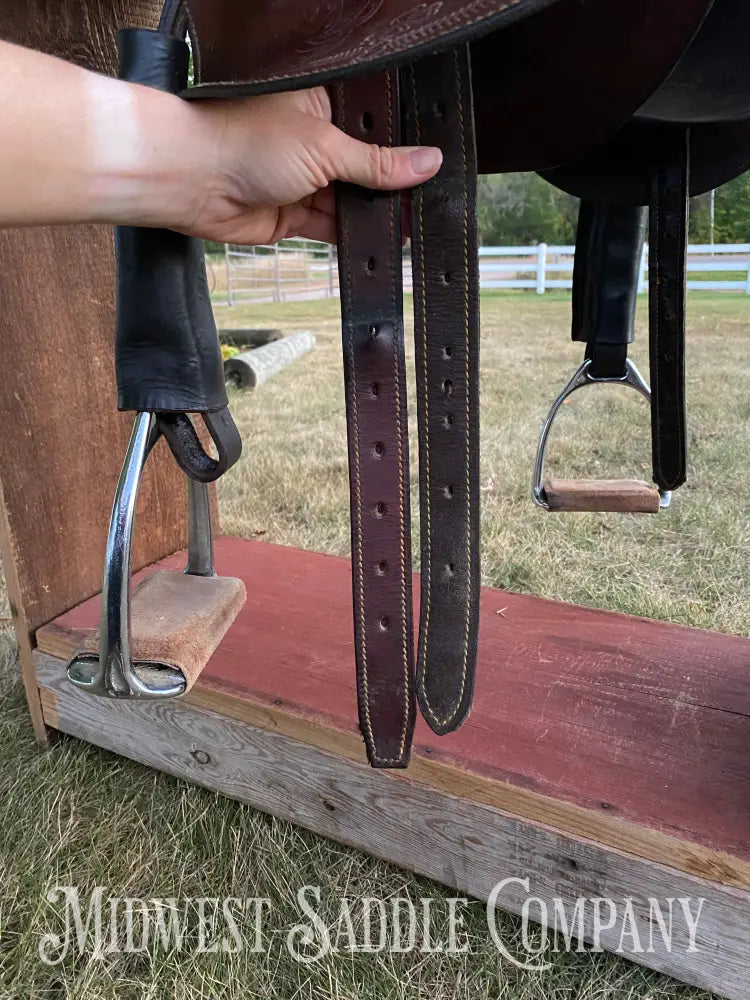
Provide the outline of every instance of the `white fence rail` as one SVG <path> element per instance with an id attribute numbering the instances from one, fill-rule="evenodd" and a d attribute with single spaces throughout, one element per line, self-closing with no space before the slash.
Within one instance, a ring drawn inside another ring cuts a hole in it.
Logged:
<path id="1" fill-rule="evenodd" d="M 226 245 L 223 258 L 213 254 L 208 258 L 213 300 L 231 305 L 242 302 L 277 302 L 337 297 L 339 293 L 336 249 L 326 244 L 303 240 L 287 240 L 277 245 L 240 248 Z M 540 244 L 533 246 L 503 247 L 482 247 L 479 252 L 480 284 L 481 289 L 529 289 L 541 295 L 547 290 L 571 289 L 574 247 Z M 750 243 L 715 245 L 689 245 L 688 250 L 688 274 L 702 274 L 701 278 L 688 277 L 687 288 L 720 291 L 741 291 L 750 296 Z M 641 262 L 639 293 L 648 289 L 648 248 L 645 246 Z M 410 257 L 405 253 L 403 258 L 404 288 L 410 292 L 412 285 Z"/>

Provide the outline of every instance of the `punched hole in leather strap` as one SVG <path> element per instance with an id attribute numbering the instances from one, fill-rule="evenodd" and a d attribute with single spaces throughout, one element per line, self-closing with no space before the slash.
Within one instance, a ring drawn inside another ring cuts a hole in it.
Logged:
<path id="1" fill-rule="evenodd" d="M 138 584 L 134 589 L 131 600 L 131 656 L 134 672 L 152 689 L 169 686 L 181 677 L 185 684 L 185 693 L 193 686 L 246 601 L 246 587 L 240 579 L 228 577 L 209 577 L 157 570 Z M 98 629 L 85 640 L 77 654 L 78 659 L 90 657 L 92 666 L 98 661 L 99 633 Z"/>
<path id="2" fill-rule="evenodd" d="M 552 479 L 544 482 L 544 495 L 550 511 L 557 512 L 613 512 L 655 514 L 660 511 L 660 495 L 658 490 L 644 481 L 636 480 L 574 480 Z"/>

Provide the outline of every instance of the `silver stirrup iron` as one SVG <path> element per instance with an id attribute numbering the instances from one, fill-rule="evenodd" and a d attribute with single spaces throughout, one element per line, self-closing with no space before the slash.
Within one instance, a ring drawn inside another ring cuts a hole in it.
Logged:
<path id="1" fill-rule="evenodd" d="M 544 466 L 549 435 L 560 407 L 573 392 L 588 385 L 604 383 L 615 383 L 630 387 L 641 393 L 647 401 L 651 400 L 651 389 L 634 363 L 628 357 L 625 362 L 625 375 L 621 377 L 595 377 L 590 374 L 591 359 L 587 358 L 579 367 L 552 405 L 542 427 L 536 454 L 532 485 L 532 495 L 535 504 L 547 510 L 551 510 L 543 484 Z M 664 509 L 669 507 L 672 492 L 658 488 L 659 498 L 659 508 Z"/>
<path id="2" fill-rule="evenodd" d="M 186 679 L 179 670 L 167 663 L 133 660 L 131 654 L 130 589 L 132 540 L 138 491 L 144 466 L 151 451 L 160 436 L 154 414 L 142 411 L 137 415 L 117 486 L 107 538 L 98 654 L 79 652 L 70 662 L 67 669 L 68 679 L 78 687 L 92 694 L 116 698 L 167 698 L 182 695 L 186 689 Z M 186 477 L 188 485 L 188 516 L 189 524 L 187 574 L 206 577 L 214 577 L 209 491 L 207 485 Z"/>

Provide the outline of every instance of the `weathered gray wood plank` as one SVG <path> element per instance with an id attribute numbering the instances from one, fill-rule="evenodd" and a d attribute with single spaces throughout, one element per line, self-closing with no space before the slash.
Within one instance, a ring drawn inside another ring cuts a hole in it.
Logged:
<path id="1" fill-rule="evenodd" d="M 69 734 L 213 790 L 434 879 L 470 895 L 486 900 L 498 881 L 529 876 L 531 893 L 546 901 L 552 913 L 555 898 L 561 898 L 569 915 L 579 897 L 612 897 L 621 907 L 629 897 L 641 932 L 649 927 L 649 899 L 691 898 L 694 913 L 699 899 L 704 899 L 692 952 L 686 923 L 676 919 L 670 950 L 656 933 L 652 953 L 622 953 L 640 963 L 733 1000 L 750 999 L 750 892 L 725 887 L 528 822 L 484 805 L 378 771 L 277 734 L 183 703 L 115 703 L 85 696 L 66 683 L 62 661 L 37 652 L 36 666 L 47 723 Z M 527 893 L 515 882 L 502 893 L 503 909 L 519 913 Z M 622 925 L 601 932 L 600 942 L 606 950 L 618 951 Z M 590 907 L 586 907 L 585 936 L 591 937 Z"/>

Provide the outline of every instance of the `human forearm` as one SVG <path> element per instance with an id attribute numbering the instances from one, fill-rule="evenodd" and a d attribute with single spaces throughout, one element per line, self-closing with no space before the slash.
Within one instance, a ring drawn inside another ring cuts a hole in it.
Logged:
<path id="1" fill-rule="evenodd" d="M 0 225 L 127 221 L 157 224 L 190 217 L 192 199 L 202 196 L 196 179 L 206 171 L 206 140 L 200 132 L 212 129 L 212 119 L 172 95 L 101 76 L 71 64 L 0 41 L 0 157 Z"/>
<path id="2" fill-rule="evenodd" d="M 441 159 L 439 150 L 431 148 L 383 148 L 354 139 L 332 125 L 330 99 L 323 88 L 228 101 L 185 101 L 174 95 L 104 77 L 52 57 L 0 42 L 0 195 L 0 226 L 97 222 L 161 226 L 226 242 L 263 243 L 294 235 L 335 241 L 335 201 L 331 182 L 341 180 L 379 189 L 409 188 L 436 174 Z"/>

